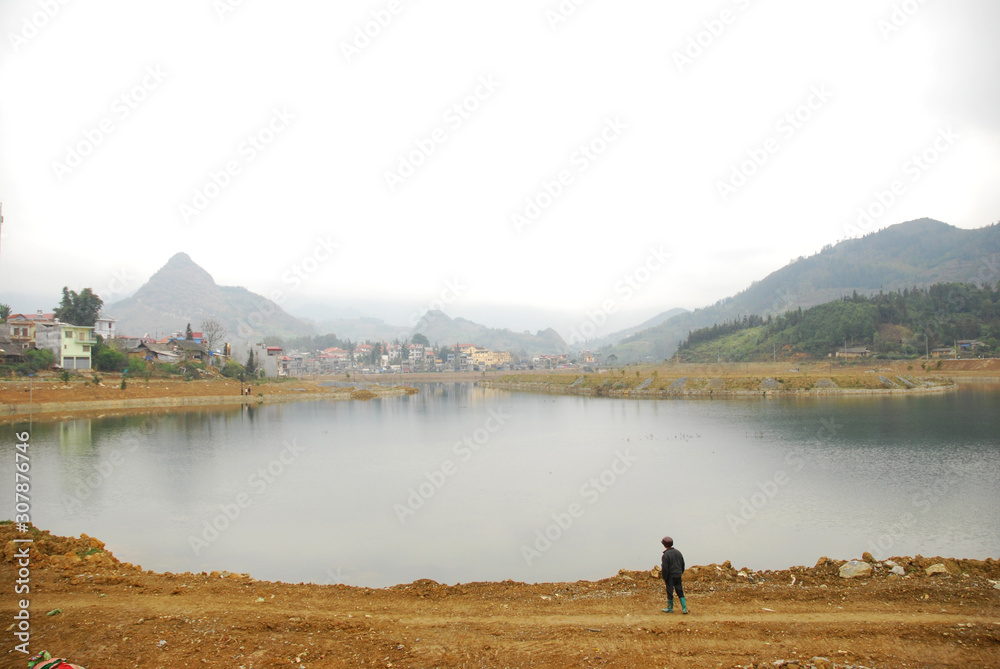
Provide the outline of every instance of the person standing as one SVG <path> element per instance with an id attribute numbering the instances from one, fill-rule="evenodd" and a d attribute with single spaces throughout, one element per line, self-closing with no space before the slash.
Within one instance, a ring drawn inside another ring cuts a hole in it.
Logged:
<path id="1" fill-rule="evenodd" d="M 661 575 L 665 582 L 668 601 L 668 607 L 661 610 L 666 613 L 673 613 L 673 592 L 676 590 L 684 614 L 688 614 L 682 583 L 682 576 L 685 569 L 684 558 L 680 551 L 673 547 L 673 539 L 667 536 L 660 540 L 665 549 L 662 554 L 661 563 Z"/>

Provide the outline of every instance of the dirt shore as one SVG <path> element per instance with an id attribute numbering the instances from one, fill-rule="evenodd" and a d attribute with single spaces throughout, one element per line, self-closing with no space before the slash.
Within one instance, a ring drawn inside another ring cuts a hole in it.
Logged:
<path id="1" fill-rule="evenodd" d="M 57 537 L 34 529 L 20 533 L 10 522 L 0 524 L 0 545 L 4 545 L 2 616 L 12 622 L 21 598 L 30 600 L 30 651 L 47 650 L 90 669 L 216 667 L 255 669 L 286 667 L 772 667 L 780 660 L 788 667 L 1000 667 L 1000 562 L 935 558 L 893 558 L 906 575 L 892 575 L 886 563 L 876 563 L 871 577 L 843 579 L 838 574 L 842 562 L 822 559 L 817 566 L 763 572 L 735 569 L 728 563 L 689 568 L 684 579 L 690 615 L 661 613 L 665 600 L 662 582 L 647 571 L 626 571 L 597 582 L 526 584 L 509 581 L 448 586 L 425 580 L 383 589 L 257 581 L 240 574 L 158 574 L 121 562 L 98 539 Z M 18 642 L 11 626 L 0 667 L 26 667 L 26 656 L 12 649 Z M 30 592 L 15 595 L 19 550 L 27 545 Z M 929 577 L 926 568 L 943 563 L 946 572 Z"/>
<path id="2" fill-rule="evenodd" d="M 182 378 L 126 379 L 126 387 L 121 389 L 121 374 L 89 373 L 76 376 L 67 384 L 54 372 L 41 373 L 36 379 L 12 378 L 0 380 L 0 423 L 17 421 L 30 414 L 36 420 L 57 420 L 83 414 L 115 414 L 177 410 L 189 406 L 223 406 L 242 403 L 265 403 L 323 399 L 372 399 L 369 395 L 347 387 L 322 386 L 330 380 L 365 387 L 376 396 L 396 395 L 415 391 L 411 384 L 419 382 L 478 382 L 485 386 L 507 389 L 643 397 L 716 394 L 720 396 L 791 392 L 800 392 L 820 379 L 834 379 L 838 389 L 808 388 L 808 393 L 902 392 L 947 390 L 952 379 L 959 384 L 1000 383 L 1000 360 L 959 360 L 935 362 L 926 369 L 908 362 L 893 362 L 873 367 L 868 362 L 836 365 L 817 362 L 800 364 L 792 374 L 787 363 L 668 364 L 649 367 L 629 366 L 625 376 L 622 372 L 587 375 L 590 380 L 579 389 L 566 388 L 582 374 L 576 369 L 512 374 L 507 372 L 340 375 L 246 383 L 220 377 L 186 381 Z M 695 377 L 676 393 L 666 387 L 680 377 Z M 874 381 L 885 375 L 894 375 L 890 382 L 900 388 L 887 388 Z M 602 393 L 594 386 L 606 382 L 621 385 Z M 918 381 L 920 388 L 908 388 L 898 375 Z M 780 387 L 760 387 L 771 378 L 780 379 Z M 637 388 L 651 375 L 656 379 L 646 389 Z M 252 392 L 248 397 L 242 393 L 248 386 Z M 519 377 L 528 382 L 517 383 Z"/>
<path id="3" fill-rule="evenodd" d="M 378 396 L 399 395 L 414 391 L 396 378 L 379 383 L 362 379 L 350 379 L 360 388 L 323 386 L 327 378 L 302 379 L 242 384 L 237 380 L 221 378 L 185 381 L 181 378 L 169 379 L 126 379 L 126 389 L 121 389 L 121 375 L 98 374 L 101 383 L 95 383 L 92 377 L 75 378 L 68 385 L 52 373 L 31 381 L 21 379 L 0 381 L 0 423 L 21 420 L 30 413 L 37 420 L 54 420 L 84 413 L 129 413 L 137 411 L 175 410 L 188 406 L 221 406 L 244 403 L 263 403 L 323 399 L 335 400 L 368 399 Z M 249 396 L 240 391 L 250 388 Z M 393 381 L 400 381 L 398 386 L 390 385 Z"/>

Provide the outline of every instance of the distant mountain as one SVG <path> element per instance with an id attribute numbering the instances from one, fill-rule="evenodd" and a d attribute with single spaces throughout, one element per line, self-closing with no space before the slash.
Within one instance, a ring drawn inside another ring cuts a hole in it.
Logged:
<path id="1" fill-rule="evenodd" d="M 965 230 L 927 218 L 895 225 L 878 232 L 830 246 L 808 258 L 800 258 L 734 296 L 724 299 L 709 307 L 673 317 L 658 325 L 625 337 L 616 344 L 600 349 L 604 355 L 615 354 L 619 362 L 662 360 L 671 356 L 690 331 L 750 314 L 777 315 L 799 307 L 807 308 L 856 292 L 862 295 L 942 283 L 995 284 L 1000 278 L 1000 224 L 972 230 Z"/>
<path id="2" fill-rule="evenodd" d="M 574 341 L 572 335 L 570 341 L 573 349 L 582 349 L 597 350 L 616 343 L 623 339 L 641 331 L 655 327 L 674 317 L 684 314 L 689 313 L 687 309 L 675 308 L 663 312 L 639 324 L 608 335 L 583 342 Z"/>
<path id="3" fill-rule="evenodd" d="M 342 318 L 321 321 L 317 324 L 323 332 L 335 334 L 338 339 L 362 343 L 368 341 L 407 341 L 415 334 L 424 334 L 432 345 L 447 346 L 470 343 L 494 350 L 502 350 L 530 355 L 546 353 L 553 354 L 568 352 L 568 345 L 552 328 L 532 334 L 528 331 L 516 332 L 509 329 L 492 328 L 461 317 L 452 319 L 439 310 L 428 311 L 414 326 L 393 325 L 374 317 Z"/>
<path id="4" fill-rule="evenodd" d="M 425 335 L 432 344 L 452 346 L 458 344 L 472 343 L 497 351 L 507 351 L 531 355 L 538 354 L 559 354 L 568 352 L 568 346 L 561 336 L 551 328 L 532 334 L 528 332 L 519 333 L 506 329 L 495 329 L 461 318 L 452 319 L 438 309 L 427 312 L 409 332 L 411 334 L 420 333 Z"/>
<path id="5" fill-rule="evenodd" d="M 295 336 L 317 334 L 312 326 L 289 315 L 275 302 L 241 287 L 218 286 L 210 274 L 198 265 L 186 253 L 177 253 L 130 297 L 106 306 L 104 311 L 117 319 L 116 328 L 120 333 L 133 336 L 183 331 L 189 322 L 196 332 L 205 320 L 214 319 L 228 330 L 227 341 L 234 342 L 255 339 L 268 335 Z"/>

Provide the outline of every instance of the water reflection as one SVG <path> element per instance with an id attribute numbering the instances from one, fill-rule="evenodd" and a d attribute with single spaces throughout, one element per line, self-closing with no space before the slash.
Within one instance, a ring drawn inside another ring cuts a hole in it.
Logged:
<path id="1" fill-rule="evenodd" d="M 58 424 L 59 452 L 64 455 L 87 454 L 93 447 L 92 421 L 88 418 L 65 420 Z"/>
<path id="2" fill-rule="evenodd" d="M 61 534 L 87 533 L 105 540 L 120 559 L 168 571 L 232 570 L 270 579 L 385 585 L 427 577 L 446 582 L 511 578 L 534 581 L 605 577 L 622 567 L 645 568 L 656 562 L 658 538 L 666 532 L 683 541 L 691 563 L 730 561 L 759 569 L 811 563 L 822 553 L 849 559 L 874 546 L 890 553 L 983 557 L 1000 553 L 1000 509 L 998 505 L 1000 393 L 976 391 L 921 397 L 639 401 L 507 393 L 458 383 L 431 383 L 418 394 L 368 401 L 328 401 L 189 410 L 39 424 L 32 431 L 33 512 L 39 525 Z M 17 426 L 6 426 L 0 435 L 10 444 Z M 0 476 L 10 475 L 11 462 L 2 462 Z"/>

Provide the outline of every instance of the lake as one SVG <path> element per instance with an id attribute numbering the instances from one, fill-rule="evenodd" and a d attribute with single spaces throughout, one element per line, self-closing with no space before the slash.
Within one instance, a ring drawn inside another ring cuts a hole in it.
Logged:
<path id="1" fill-rule="evenodd" d="M 659 563 L 661 536 L 670 534 L 690 565 L 726 561 L 760 570 L 812 564 L 822 555 L 848 560 L 870 550 L 877 558 L 919 554 L 975 558 L 1000 557 L 1000 388 L 967 386 L 957 392 L 927 395 L 636 400 L 526 394 L 480 388 L 468 383 L 423 383 L 420 394 L 367 401 L 320 401 L 213 410 L 195 409 L 160 415 L 88 418 L 30 426 L 32 518 L 36 525 L 60 535 L 88 534 L 102 539 L 117 558 L 161 572 L 231 570 L 267 580 L 383 586 L 426 578 L 446 583 L 510 579 L 533 582 L 605 578 L 622 568 L 645 569 Z M 13 482 L 15 433 L 29 429 L 28 421 L 0 427 L 7 454 L 0 463 L 2 479 Z"/>

